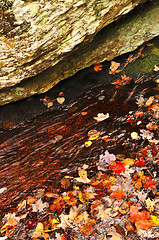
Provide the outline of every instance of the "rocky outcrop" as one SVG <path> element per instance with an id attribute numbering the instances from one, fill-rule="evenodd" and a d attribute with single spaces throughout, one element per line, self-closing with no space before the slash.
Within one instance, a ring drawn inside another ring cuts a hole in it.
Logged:
<path id="1" fill-rule="evenodd" d="M 159 2 L 155 1 L 144 5 L 136 12 L 128 15 L 119 21 L 114 21 L 128 12 L 140 3 L 146 1 L 134 0 L 104 0 L 96 0 L 84 1 L 86 0 L 43 1 L 23 2 L 25 1 L 15 0 L 11 11 L 5 14 L 10 14 L 1 29 L 0 46 L 0 63 L 1 67 L 0 80 L 0 105 L 1 105 L 27 97 L 37 93 L 46 92 L 58 82 L 74 74 L 78 71 L 95 63 L 111 59 L 124 53 L 129 52 L 135 49 L 143 43 L 153 38 L 159 34 Z M 12 21 L 9 19 L 12 15 Z"/>

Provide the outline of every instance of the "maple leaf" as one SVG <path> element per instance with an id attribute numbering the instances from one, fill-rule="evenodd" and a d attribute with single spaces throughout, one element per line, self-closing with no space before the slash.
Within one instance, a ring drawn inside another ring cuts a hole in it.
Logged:
<path id="1" fill-rule="evenodd" d="M 134 165 L 134 166 L 139 167 L 143 167 L 147 164 L 146 163 L 142 157 L 140 157 L 140 158 L 135 160 Z"/>
<path id="2" fill-rule="evenodd" d="M 130 209 L 130 220 L 131 222 L 135 222 L 135 227 L 136 225 L 137 230 L 142 229 L 146 229 L 151 227 L 151 225 L 149 221 L 147 221 L 151 219 L 150 213 L 146 211 L 145 210 L 141 212 L 139 210 L 138 212 L 138 207 L 136 206 L 131 206 Z"/>
<path id="3" fill-rule="evenodd" d="M 111 200 L 113 198 L 115 198 L 119 200 L 123 199 L 122 198 L 122 197 L 126 197 L 126 193 L 121 190 L 116 190 L 112 192 L 110 196 Z"/>
<path id="4" fill-rule="evenodd" d="M 41 199 L 38 199 L 36 202 L 31 205 L 33 209 L 33 212 L 38 212 L 36 211 L 42 212 L 45 207 L 46 209 L 49 205 L 49 204 L 45 202 L 44 204 Z"/>
<path id="5" fill-rule="evenodd" d="M 59 214 L 61 212 L 64 207 L 65 209 L 64 200 L 61 198 L 63 197 L 60 197 L 56 199 L 52 202 L 54 203 L 50 205 L 50 211 L 51 209 L 54 213 L 56 210 Z"/>
<path id="6" fill-rule="evenodd" d="M 140 107 L 142 107 L 144 105 L 145 99 L 144 98 L 140 96 L 141 97 L 137 99 L 136 104 Z"/>
<path id="7" fill-rule="evenodd" d="M 101 64 L 97 64 L 95 65 L 94 66 L 94 70 L 97 72 L 102 70 L 102 65 Z"/>
<path id="8" fill-rule="evenodd" d="M 113 174 L 120 174 L 121 172 L 125 172 L 125 163 L 118 161 L 114 161 L 108 165 L 110 166 L 108 167 L 113 168 Z"/>
<path id="9" fill-rule="evenodd" d="M 102 154 L 99 156 L 100 158 L 98 162 L 96 163 L 98 170 L 107 171 L 107 168 L 109 164 L 110 163 L 115 160 L 116 160 L 116 158 L 114 154 L 111 154 L 106 150 L 103 156 L 103 154 Z"/>
<path id="10" fill-rule="evenodd" d="M 143 186 L 145 189 L 155 190 L 157 188 L 153 185 L 157 185 L 158 183 L 159 182 L 155 179 L 151 179 L 153 178 L 150 176 L 144 176 L 143 180 L 142 178 Z"/>
<path id="11" fill-rule="evenodd" d="M 80 226 L 80 230 L 84 236 L 91 235 L 97 230 L 95 226 L 96 222 L 94 219 L 92 219 L 88 218 L 86 223 L 84 225 Z"/>

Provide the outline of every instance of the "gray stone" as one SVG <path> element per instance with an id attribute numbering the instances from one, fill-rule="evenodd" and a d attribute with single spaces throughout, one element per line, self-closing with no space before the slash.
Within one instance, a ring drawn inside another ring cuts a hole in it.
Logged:
<path id="1" fill-rule="evenodd" d="M 143 5 L 137 13 L 128 15 L 123 20 L 114 21 L 126 13 L 127 13 L 140 3 L 145 1 L 134 0 L 102 1 L 92 0 L 88 1 L 82 0 L 44 1 L 24 2 L 19 0 L 15 0 L 11 11 L 14 15 L 16 22 L 6 29 L 7 33 L 3 34 L 3 28 L 0 39 L 0 63 L 1 67 L 0 80 L 0 105 L 1 105 L 27 97 L 37 93 L 45 92 L 51 88 L 60 81 L 74 74 L 78 71 L 93 64 L 101 62 L 105 60 L 111 60 L 115 57 L 127 52 L 134 50 L 143 43 L 157 36 L 159 32 L 159 2 L 152 3 Z M 108 26 L 102 30 L 102 33 L 98 32 L 105 26 Z"/>

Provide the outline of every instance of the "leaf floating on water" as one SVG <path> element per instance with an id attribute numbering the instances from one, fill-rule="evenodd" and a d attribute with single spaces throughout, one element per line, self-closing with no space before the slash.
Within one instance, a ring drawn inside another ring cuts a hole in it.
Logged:
<path id="1" fill-rule="evenodd" d="M 156 65 L 154 65 L 154 71 L 159 71 L 159 67 Z"/>
<path id="2" fill-rule="evenodd" d="M 153 96 L 149 97 L 150 98 L 146 101 L 145 105 L 148 107 L 152 104 L 154 100 L 154 96 Z"/>
<path id="3" fill-rule="evenodd" d="M 57 135 L 56 137 L 55 135 L 55 140 L 58 141 L 59 141 L 64 137 L 61 135 Z"/>
<path id="4" fill-rule="evenodd" d="M 158 127 L 155 123 L 151 122 L 149 122 L 146 126 L 147 129 L 150 130 L 156 130 Z"/>
<path id="5" fill-rule="evenodd" d="M 48 102 L 47 105 L 48 109 L 49 108 L 53 106 L 53 102 Z"/>
<path id="6" fill-rule="evenodd" d="M 136 140 L 140 138 L 137 132 L 132 132 L 131 134 L 131 138 Z"/>
<path id="7" fill-rule="evenodd" d="M 98 138 L 100 136 L 96 134 L 92 135 L 89 137 L 89 140 L 93 141 L 94 140 Z"/>
<path id="8" fill-rule="evenodd" d="M 101 101 L 105 99 L 105 96 L 103 95 L 101 96 L 99 96 L 98 99 L 99 100 Z"/>
<path id="9" fill-rule="evenodd" d="M 107 135 L 106 135 L 101 138 L 105 141 L 106 141 L 106 142 L 111 140 L 109 136 Z"/>
<path id="10" fill-rule="evenodd" d="M 92 142 L 90 140 L 86 142 L 85 143 L 86 148 L 87 147 L 91 146 Z"/>
<path id="11" fill-rule="evenodd" d="M 140 107 L 142 107 L 144 105 L 145 99 L 142 97 L 141 97 L 137 99 L 136 104 Z"/>
<path id="12" fill-rule="evenodd" d="M 100 135 L 100 132 L 94 129 L 90 130 L 88 133 L 88 137 L 90 138 L 92 136 L 96 135 Z"/>
<path id="13" fill-rule="evenodd" d="M 81 112 L 81 115 L 85 116 L 86 114 L 87 116 L 87 112 Z"/>
<path id="14" fill-rule="evenodd" d="M 95 65 L 94 66 L 94 70 L 97 72 L 102 70 L 102 65 L 101 64 L 97 64 Z"/>
<path id="15" fill-rule="evenodd" d="M 109 113 L 104 114 L 102 113 L 98 113 L 97 117 L 95 117 L 93 118 L 99 122 L 104 120 L 108 118 L 109 118 Z"/>
<path id="16" fill-rule="evenodd" d="M 64 103 L 65 99 L 64 97 L 59 97 L 56 99 L 59 104 L 60 104 Z"/>

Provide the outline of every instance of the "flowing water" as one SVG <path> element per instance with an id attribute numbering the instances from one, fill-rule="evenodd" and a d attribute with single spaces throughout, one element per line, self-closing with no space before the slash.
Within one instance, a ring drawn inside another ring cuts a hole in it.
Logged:
<path id="1" fill-rule="evenodd" d="M 152 94 L 152 87 L 155 87 L 155 83 L 152 80 L 142 84 L 138 84 L 134 89 L 134 83 L 116 89 L 114 85 L 99 83 L 101 84 L 92 83 L 91 89 L 89 85 L 84 89 L 84 85 L 81 86 L 78 96 L 71 96 L 72 92 L 72 88 L 67 87 L 67 94 L 64 92 L 66 100 L 62 105 L 55 103 L 54 107 L 49 109 L 40 102 L 38 95 L 38 100 L 31 99 L 31 104 L 37 103 L 41 112 L 36 117 L 23 119 L 18 119 L 19 123 L 15 121 L 13 112 L 6 121 L 14 123 L 7 127 L 3 125 L 0 132 L 0 188 L 6 188 L 4 192 L 0 194 L 0 209 L 2 214 L 11 209 L 21 200 L 31 193 L 34 189 L 43 188 L 51 185 L 55 188 L 59 188 L 58 181 L 64 174 L 74 174 L 78 167 L 86 163 L 93 164 L 106 149 L 110 152 L 116 154 L 123 154 L 127 156 L 133 155 L 133 152 L 129 153 L 130 149 L 134 149 L 134 154 L 138 147 L 137 142 L 130 139 L 130 133 L 135 130 L 127 123 L 126 118 L 130 111 L 137 109 L 136 101 L 136 97 L 144 93 L 148 96 Z M 94 129 L 100 131 L 100 137 L 94 141 L 90 147 L 85 147 L 85 142 L 88 141 L 88 131 Z M 109 118 L 101 122 L 97 122 L 94 118 L 99 113 L 110 114 Z M 107 134 L 111 140 L 106 142 L 101 138 Z M 104 100 L 99 100 L 101 96 L 105 96 Z M 63 88 L 61 86 L 55 91 L 59 91 Z M 129 97 L 131 93 L 133 97 Z"/>

